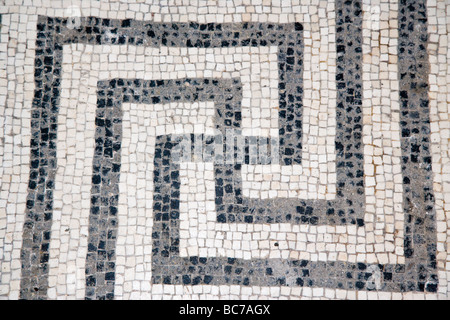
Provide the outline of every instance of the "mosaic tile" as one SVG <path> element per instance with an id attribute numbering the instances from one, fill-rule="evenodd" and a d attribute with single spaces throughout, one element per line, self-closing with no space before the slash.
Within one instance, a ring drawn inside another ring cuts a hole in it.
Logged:
<path id="1" fill-rule="evenodd" d="M 449 142 L 448 99 L 448 6 L 445 0 L 305 1 L 218 1 L 216 5 L 181 1 L 79 1 L 69 6 L 59 1 L 31 1 L 7 0 L 0 10 L 0 148 L 3 155 L 0 159 L 0 298 L 21 299 L 448 299 L 450 269 L 448 263 Z"/>

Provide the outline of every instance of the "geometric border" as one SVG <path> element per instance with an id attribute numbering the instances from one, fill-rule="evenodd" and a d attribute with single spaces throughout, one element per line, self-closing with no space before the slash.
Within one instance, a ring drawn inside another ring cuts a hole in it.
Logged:
<path id="1" fill-rule="evenodd" d="M 23 229 L 21 299 L 46 298 L 48 283 L 48 269 L 50 233 L 52 221 L 53 191 L 56 166 L 56 140 L 63 44 L 74 43 L 102 44 L 107 42 L 105 31 L 118 35 L 111 43 L 143 45 L 143 39 L 150 40 L 145 45 L 160 46 L 174 44 L 162 42 L 167 38 L 162 35 L 170 29 L 175 33 L 179 33 L 178 38 L 183 38 L 179 28 L 196 28 L 197 34 L 188 33 L 188 40 L 181 46 L 196 45 L 201 34 L 209 34 L 211 46 L 233 45 L 233 39 L 225 40 L 215 38 L 217 33 L 226 34 L 227 24 L 166 24 L 104 19 L 90 17 L 81 19 L 81 29 L 71 30 L 66 29 L 66 19 L 39 17 L 35 65 L 35 97 L 32 110 L 30 176 L 27 203 L 27 213 Z M 414 1 L 408 0 L 399 2 L 399 33 L 400 117 L 402 154 L 403 204 L 405 215 L 405 265 L 391 265 L 381 266 L 388 282 L 383 290 L 392 291 L 420 291 L 437 292 L 436 259 L 436 232 L 430 149 L 430 135 L 428 93 L 428 57 L 426 52 L 427 34 L 426 8 L 424 0 Z M 337 0 L 336 4 L 337 82 L 338 98 L 343 100 L 342 105 L 337 106 L 337 118 L 352 104 L 357 108 L 362 96 L 361 75 L 361 2 Z M 364 274 L 365 264 L 329 263 L 317 263 L 317 268 L 307 268 L 318 273 L 312 278 L 318 281 L 305 281 L 297 285 L 339 287 L 335 282 L 346 279 L 338 270 L 354 272 L 351 284 L 339 283 L 345 288 L 363 289 L 368 274 Z M 301 140 L 301 114 L 293 112 L 293 118 L 286 117 L 291 101 L 287 98 L 285 111 L 280 102 L 280 130 L 285 126 L 288 139 L 284 144 L 280 142 L 281 160 L 283 164 L 301 163 L 301 146 L 294 142 Z M 231 24 L 232 30 L 243 30 L 243 25 L 254 27 L 248 34 L 248 45 L 254 45 L 251 41 L 265 41 L 267 29 L 259 30 L 261 26 L 283 27 L 288 25 L 254 24 Z M 283 261 L 271 271 L 280 273 L 287 265 L 300 270 L 307 261 Z M 234 259 L 226 259 L 224 266 L 239 267 L 242 263 Z M 260 279 L 274 279 L 273 285 L 279 284 L 279 274 L 269 277 L 265 275 Z M 139 34 L 138 29 L 154 32 L 157 36 L 149 39 L 149 34 Z M 300 31 L 303 27 L 297 23 L 293 27 Z M 318 224 L 330 224 L 326 219 Z M 242 45 L 240 36 L 236 45 Z M 154 274 L 154 283 L 160 280 Z M 349 82 L 354 88 L 345 87 Z M 362 200 L 361 213 L 365 206 Z M 334 224 L 343 223 L 337 219 Z M 196 263 L 202 263 L 203 259 L 199 259 Z M 286 285 L 294 285 L 287 280 Z M 342 150 L 344 157 L 347 150 Z M 295 91 L 297 86 L 290 87 Z"/>

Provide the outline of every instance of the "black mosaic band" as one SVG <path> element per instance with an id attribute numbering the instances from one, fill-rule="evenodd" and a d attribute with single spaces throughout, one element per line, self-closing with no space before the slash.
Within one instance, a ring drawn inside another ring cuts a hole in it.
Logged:
<path id="1" fill-rule="evenodd" d="M 404 292 L 409 291 L 424 291 L 435 292 L 435 283 L 429 281 L 428 269 L 406 269 L 406 265 L 402 264 L 394 265 L 390 264 L 373 266 L 363 263 L 331 262 L 318 262 L 303 260 L 281 259 L 254 259 L 248 260 L 233 258 L 215 258 L 195 256 L 185 257 L 180 257 L 180 221 L 179 216 L 180 194 L 179 189 L 181 184 L 179 170 L 179 163 L 171 161 L 172 157 L 172 150 L 177 146 L 177 141 L 170 136 L 158 136 L 156 144 L 154 166 L 154 195 L 153 220 L 152 274 L 153 284 L 180 285 L 233 285 L 256 286 L 298 286 L 334 288 L 352 290 L 372 290 Z M 375 280 L 372 276 L 376 270 L 380 275 L 378 288 L 375 284 Z M 192 139 L 202 139 L 206 143 L 207 137 L 192 137 Z"/>
<path id="2" fill-rule="evenodd" d="M 22 271 L 21 276 L 20 299 L 43 299 L 47 298 L 48 278 L 48 267 L 53 207 L 53 193 L 56 170 L 56 155 L 57 119 L 59 110 L 62 52 L 62 39 L 54 36 L 61 31 L 61 22 L 55 23 L 55 19 L 40 17 L 38 21 L 36 47 L 35 70 L 35 91 L 31 115 L 31 134 L 30 175 L 28 187 L 27 208 L 23 231 L 23 240 L 21 254 Z"/>
<path id="3" fill-rule="evenodd" d="M 426 0 L 400 0 L 398 13 L 399 29 L 398 62 L 399 70 L 400 115 L 402 158 L 403 192 L 403 207 L 405 215 L 405 232 L 404 249 L 406 260 L 406 270 L 415 270 L 418 274 L 418 290 L 423 291 L 424 284 L 427 291 L 436 292 L 438 281 L 436 259 L 436 252 L 437 248 L 435 200 L 433 192 L 433 183 L 430 132 L 430 112 L 428 91 L 429 87 L 428 79 L 430 70 L 427 48 L 428 37 L 427 28 L 427 15 Z M 407 283 L 412 288 L 416 288 L 415 283 Z"/>
<path id="4" fill-rule="evenodd" d="M 337 87 L 336 136 L 335 140 L 337 181 L 336 186 L 336 199 L 331 201 L 319 200 L 304 200 L 280 198 L 263 200 L 247 198 L 242 196 L 242 178 L 240 165 L 215 165 L 216 175 L 220 172 L 234 172 L 231 176 L 224 177 L 224 186 L 229 184 L 228 193 L 234 192 L 234 196 L 227 196 L 224 190 L 224 197 L 216 196 L 216 207 L 219 222 L 276 223 L 289 223 L 319 225 L 337 225 L 356 224 L 361 228 L 364 224 L 365 199 L 364 188 L 364 165 L 362 135 L 362 15 L 360 3 L 337 1 L 336 41 L 337 45 Z M 301 116 L 302 112 L 302 95 L 297 95 L 287 99 L 291 101 L 298 101 L 294 106 L 294 110 L 288 110 L 291 117 L 297 113 Z M 283 90 L 280 90 L 280 106 L 284 98 Z M 283 146 L 284 138 L 280 138 L 280 146 Z M 279 158 L 283 158 L 282 150 Z M 304 46 L 299 41 L 298 46 Z"/>
<path id="5" fill-rule="evenodd" d="M 45 299 L 47 295 L 49 248 L 52 213 L 54 179 L 56 171 L 56 141 L 63 45 L 72 43 L 191 47 L 278 46 L 280 109 L 279 116 L 281 165 L 301 164 L 302 114 L 302 25 L 250 23 L 234 24 L 160 23 L 92 18 L 81 18 L 81 28 L 74 30 L 66 28 L 66 19 L 39 17 L 35 66 L 35 97 L 33 101 L 30 176 L 26 217 L 23 230 L 21 299 Z M 218 222 L 275 223 L 283 222 L 321 224 L 363 224 L 364 196 L 361 101 L 362 97 L 362 20 L 361 1 L 336 0 L 337 84 L 336 141 L 337 163 L 337 197 L 335 201 L 266 200 L 244 199 L 238 191 L 241 184 L 239 167 L 215 166 L 216 176 L 225 173 L 222 202 L 217 204 Z M 436 230 L 431 166 L 428 91 L 427 23 L 425 1 L 401 1 L 399 5 L 399 59 L 403 176 L 405 221 L 405 265 L 377 265 L 383 275 L 381 291 L 437 291 L 436 258 Z M 170 135 L 157 138 L 155 153 L 155 189 L 153 259 L 153 283 L 196 285 L 201 284 L 282 285 L 368 290 L 372 274 L 367 265 L 338 262 L 317 262 L 275 259 L 241 259 L 194 257 L 179 258 L 179 219 L 177 215 L 179 203 L 177 164 L 171 160 L 171 151 L 176 144 Z M 120 104 L 127 101 L 156 102 L 145 100 L 145 93 L 103 99 L 100 89 L 97 112 L 96 151 L 94 165 L 88 251 L 86 266 L 86 298 L 111 299 L 114 295 L 116 230 L 117 226 L 116 209 L 120 168 L 121 119 Z M 131 90 L 140 90 L 139 80 L 124 80 Z M 240 88 L 231 83 L 222 88 Z M 228 124 L 215 122 L 222 129 Z M 189 101 L 197 101 L 200 97 L 191 97 Z M 207 137 L 197 137 L 206 143 Z M 234 109 L 239 102 L 233 101 Z"/>
<path id="6" fill-rule="evenodd" d="M 137 80 L 112 79 L 98 84 L 98 98 L 96 114 L 96 145 L 93 163 L 93 170 L 91 198 L 91 212 L 89 222 L 89 244 L 86 265 L 86 299 L 111 299 L 114 293 L 115 267 L 115 254 L 118 223 L 117 219 L 121 160 L 122 126 L 122 103 L 151 104 L 160 103 L 165 104 L 173 102 L 214 101 L 216 109 L 215 116 L 217 129 L 224 132 L 224 128 L 233 126 L 241 116 L 240 102 L 242 98 L 242 87 L 239 80 L 200 79 L 156 80 L 145 81 Z M 174 206 L 179 206 L 179 199 L 166 203 L 161 204 L 161 198 L 168 199 L 171 194 L 179 194 L 179 189 L 168 193 L 162 193 L 161 189 L 168 190 L 172 185 L 155 187 L 155 216 L 162 217 L 157 208 L 163 211 L 162 215 L 166 217 Z M 154 169 L 155 180 L 160 180 L 161 174 L 159 166 Z M 179 218 L 179 212 L 171 211 L 170 215 L 174 218 Z M 176 143 L 167 142 L 166 146 L 171 150 Z M 234 105 L 231 101 L 239 101 L 239 105 Z M 168 171 L 171 176 L 180 174 Z M 156 157 L 161 156 L 156 150 Z M 160 181 L 166 183 L 167 179 Z"/>

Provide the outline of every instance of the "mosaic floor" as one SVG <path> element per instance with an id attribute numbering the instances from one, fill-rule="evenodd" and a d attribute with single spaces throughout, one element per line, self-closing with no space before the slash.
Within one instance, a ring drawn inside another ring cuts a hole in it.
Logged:
<path id="1" fill-rule="evenodd" d="M 450 299 L 450 1 L 444 0 L 201 0 L 0 0 L 0 299 Z"/>

